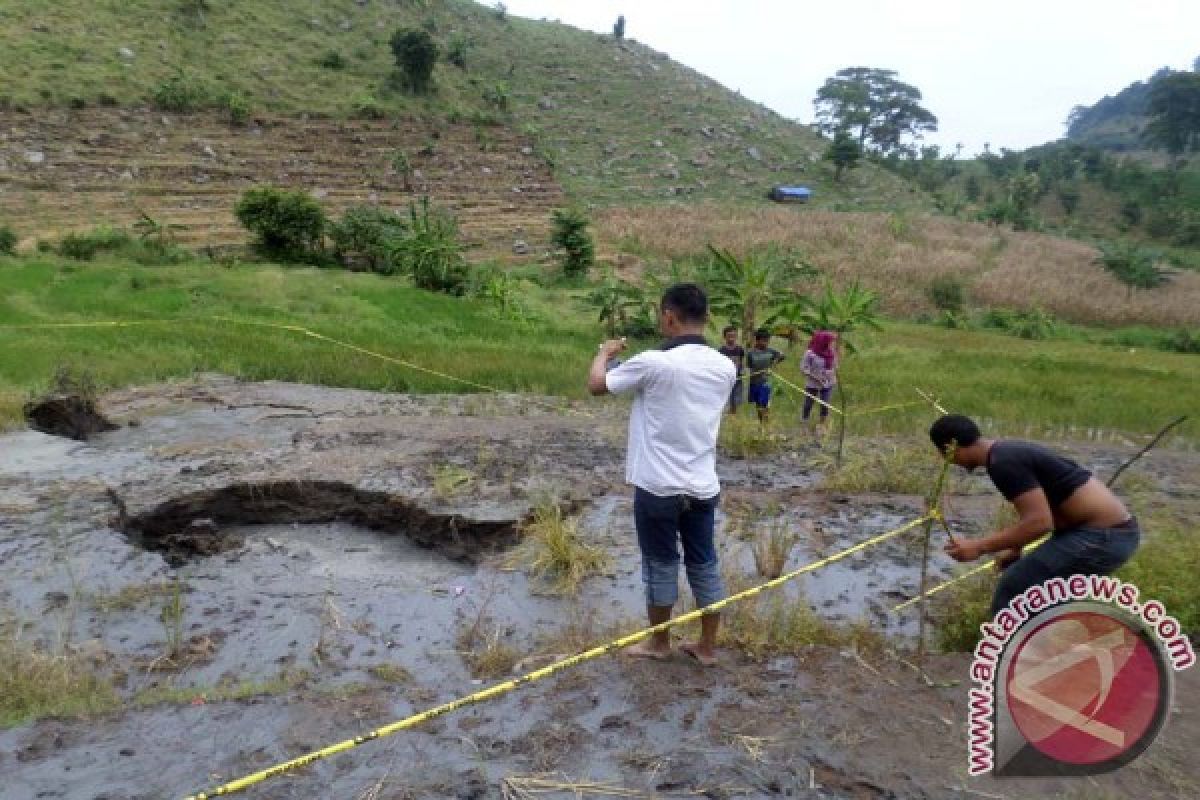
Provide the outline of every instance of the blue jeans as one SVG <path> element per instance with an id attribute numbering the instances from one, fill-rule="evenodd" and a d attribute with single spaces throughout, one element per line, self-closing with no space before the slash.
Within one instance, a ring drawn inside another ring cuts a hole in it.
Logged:
<path id="1" fill-rule="evenodd" d="M 1055 577 L 1066 578 L 1076 574 L 1091 575 L 1107 575 L 1121 566 L 1133 555 L 1140 541 L 1140 532 L 1136 517 L 1113 528 L 1096 528 L 1080 527 L 1055 532 L 1046 542 L 1024 555 L 1003 571 L 994 594 L 991 611 L 993 616 L 1009 604 L 1011 600 L 1033 586 Z"/>
<path id="2" fill-rule="evenodd" d="M 678 599 L 679 542 L 682 542 L 685 571 L 698 607 L 706 606 L 723 598 L 724 592 L 719 571 L 714 539 L 715 513 L 720 495 L 706 499 L 699 499 L 684 495 L 660 497 L 637 487 L 634 500 L 634 518 L 642 560 L 642 573 L 648 606 L 673 607 Z"/>

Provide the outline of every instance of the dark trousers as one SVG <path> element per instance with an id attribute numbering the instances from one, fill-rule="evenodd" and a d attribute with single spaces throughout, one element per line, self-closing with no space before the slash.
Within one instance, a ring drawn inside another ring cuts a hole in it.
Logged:
<path id="1" fill-rule="evenodd" d="M 634 500 L 634 516 L 642 562 L 647 605 L 659 607 L 673 607 L 678 598 L 679 545 L 682 544 L 685 570 L 698 607 L 705 606 L 724 598 L 714 539 L 715 517 L 719 496 L 703 499 L 682 495 L 661 497 L 637 487 Z"/>
<path id="2" fill-rule="evenodd" d="M 1091 575 L 1108 575 L 1122 565 L 1135 553 L 1140 541 L 1140 530 L 1135 517 L 1122 524 L 1111 528 L 1096 528 L 1080 527 L 1054 532 L 1047 541 L 1024 555 L 1005 569 L 1001 576 L 993 597 L 991 613 L 995 615 L 1021 593 L 1052 578 L 1066 578 L 1076 574 Z"/>

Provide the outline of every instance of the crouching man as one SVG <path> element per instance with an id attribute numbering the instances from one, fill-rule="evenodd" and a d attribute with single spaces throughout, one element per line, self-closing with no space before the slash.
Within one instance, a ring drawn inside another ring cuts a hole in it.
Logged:
<path id="1" fill-rule="evenodd" d="M 1141 539 L 1138 524 L 1121 501 L 1105 486 L 1080 465 L 1037 444 L 1015 440 L 982 439 L 977 423 L 962 415 L 946 415 L 937 420 L 930 429 L 931 442 L 944 454 L 953 443 L 953 463 L 970 471 L 984 466 L 994 485 L 1015 508 L 1019 516 L 1017 523 L 978 539 L 952 537 L 945 551 L 959 562 L 973 561 L 983 555 L 995 553 L 997 566 L 1003 570 L 992 601 L 992 614 L 997 613 L 1024 591 L 1054 577 L 1068 577 L 1075 574 L 1110 574 L 1132 557 Z M 1053 533 L 1046 542 L 1025 554 L 1022 549 L 1048 531 Z"/>
<path id="2" fill-rule="evenodd" d="M 628 431 L 626 481 L 635 487 L 634 519 L 641 555 L 648 616 L 651 625 L 668 621 L 678 597 L 679 548 L 682 543 L 684 567 L 697 606 L 708 606 L 724 597 L 714 539 L 714 524 L 720 489 L 715 467 L 716 448 L 720 422 L 738 373 L 732 361 L 708 345 L 703 336 L 708 316 L 707 297 L 696 284 L 679 284 L 665 290 L 659 308 L 660 332 L 668 339 L 660 349 L 640 353 L 610 371 L 605 367 L 624 347 L 623 339 L 602 343 L 589 371 L 588 388 L 593 395 L 634 393 Z M 703 616 L 699 641 L 685 643 L 681 649 L 707 666 L 716 662 L 715 646 L 719 623 L 718 613 Z M 628 649 L 631 655 L 661 659 L 671 656 L 670 635 L 666 630 Z"/>

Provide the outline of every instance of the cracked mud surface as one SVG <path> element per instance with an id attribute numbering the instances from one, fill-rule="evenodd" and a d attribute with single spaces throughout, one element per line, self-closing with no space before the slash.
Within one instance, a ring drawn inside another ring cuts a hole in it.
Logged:
<path id="1" fill-rule="evenodd" d="M 5 798 L 176 798 L 345 738 L 485 686 L 457 653 L 459 632 L 483 619 L 528 669 L 571 651 L 562 634 L 569 629 L 630 631 L 641 618 L 640 572 L 623 469 L 624 406 L 596 405 L 599 420 L 547 412 L 519 397 L 413 397 L 203 376 L 191 382 L 126 390 L 103 397 L 101 411 L 123 427 L 81 443 L 29 431 L 0 435 L 0 608 L 28 640 L 68 644 L 118 680 L 125 698 L 153 689 L 178 689 L 173 700 L 85 720 L 49 719 L 0 732 L 0 774 Z M 505 776 L 543 773 L 615 784 L 653 796 L 873 798 L 1200 796 L 1200 777 L 1191 746 L 1200 730 L 1195 672 L 1180 675 L 1173 718 L 1151 751 L 1122 772 L 1088 782 L 1009 782 L 965 778 L 965 656 L 937 656 L 930 675 L 960 685 L 927 689 L 906 667 L 886 657 L 865 665 L 847 651 L 812 647 L 802 655 L 754 660 L 726 651 L 719 667 L 705 671 L 682 657 L 654 664 L 612 656 L 260 785 L 243 796 L 267 798 L 499 797 Z M 812 489 L 820 477 L 800 451 L 751 462 L 722 458 L 724 532 L 742 508 L 758 509 L 760 526 L 785 522 L 806 534 L 788 562 L 791 568 L 917 517 L 920 499 L 894 495 L 836 496 Z M 805 577 L 785 591 L 802 592 L 823 617 L 845 622 L 863 618 L 896 640 L 912 634 L 915 620 L 886 610 L 916 589 L 917 569 L 911 544 L 897 540 Z M 612 555 L 608 573 L 587 580 L 576 598 L 553 597 L 509 561 L 519 524 L 544 497 L 555 497 L 579 514 L 582 536 Z M 1195 492 L 1196 454 L 1162 450 L 1144 463 L 1168 500 Z M 183 585 L 180 663 L 164 665 L 163 587 L 177 579 Z M 982 524 L 994 501 L 980 484 L 954 504 L 959 525 Z M 745 541 L 721 535 L 726 569 L 751 575 L 754 563 Z M 241 700 L 219 700 L 216 689 L 247 681 L 278 684 L 274 690 Z M 1127 452 L 1093 447 L 1078 454 L 1099 472 L 1111 471 Z"/>

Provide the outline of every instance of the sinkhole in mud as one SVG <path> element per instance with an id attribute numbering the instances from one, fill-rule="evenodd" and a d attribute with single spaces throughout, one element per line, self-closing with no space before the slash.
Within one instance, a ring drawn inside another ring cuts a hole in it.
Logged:
<path id="1" fill-rule="evenodd" d="M 226 529 L 245 525 L 304 524 L 343 522 L 389 535 L 402 535 L 413 543 L 457 562 L 475 563 L 484 556 L 514 545 L 518 537 L 519 520 L 475 520 L 455 514 L 436 514 L 417 507 L 408 500 L 386 492 L 361 489 L 345 483 L 330 481 L 272 481 L 236 484 L 189 493 L 171 499 L 146 512 L 133 515 L 122 514 L 118 524 L 131 541 L 149 551 L 160 553 L 168 563 L 176 568 L 197 557 L 209 556 L 241 547 L 244 540 Z"/>

